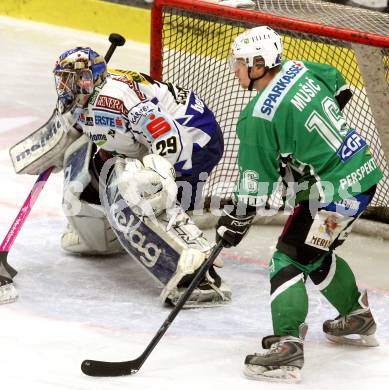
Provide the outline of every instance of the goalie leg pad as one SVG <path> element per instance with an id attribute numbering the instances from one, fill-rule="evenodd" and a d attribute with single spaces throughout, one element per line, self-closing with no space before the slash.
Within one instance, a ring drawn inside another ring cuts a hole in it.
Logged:
<path id="1" fill-rule="evenodd" d="M 170 301 L 177 299 L 177 295 L 176 291 L 178 291 L 177 287 L 180 282 L 187 275 L 193 274 L 201 265 L 206 259 L 205 253 L 201 252 L 198 250 L 191 248 L 184 248 L 182 252 L 178 261 L 176 271 L 170 279 L 163 290 L 160 297 L 162 302 L 164 302 L 169 298 Z"/>
<path id="2" fill-rule="evenodd" d="M 81 201 L 81 209 L 78 215 L 68 217 L 69 224 L 62 235 L 61 240 L 61 245 L 64 250 L 72 253 L 84 255 L 105 255 L 125 252 L 118 241 L 104 213 L 102 206 L 96 205 Z"/>
<path id="3" fill-rule="evenodd" d="M 96 191 L 95 199 L 98 203 L 98 191 L 92 187 L 98 187 L 98 180 L 90 169 L 90 163 L 93 153 L 93 146 L 86 136 L 82 136 L 68 148 L 65 154 L 64 162 L 65 172 L 63 203 L 63 208 L 69 222 L 68 226 L 61 238 L 61 245 L 64 250 L 74 253 L 88 255 L 97 255 L 119 253 L 124 251 L 113 232 L 104 212 L 104 208 L 100 205 L 89 202 L 82 199 L 83 193 L 87 187 L 90 192 Z M 94 182 L 94 186 L 90 185 Z"/>
<path id="4" fill-rule="evenodd" d="M 165 287 L 161 295 L 162 302 L 169 300 L 171 294 L 177 296 L 178 285 L 183 277 L 194 272 L 209 254 L 213 246 L 202 234 L 201 230 L 197 228 L 187 214 L 177 208 L 173 214 L 166 212 L 157 217 L 150 218 L 146 217 L 139 217 L 137 213 L 125 200 L 122 194 L 128 183 L 121 183 L 122 174 L 125 164 L 118 162 L 115 166 L 109 178 L 102 201 L 105 211 L 113 230 L 126 251 L 147 269 L 149 273 Z M 222 301 L 227 299 L 214 289 L 207 295 L 212 304 L 216 300 L 215 295 Z M 174 297 L 170 301 L 177 301 Z"/>

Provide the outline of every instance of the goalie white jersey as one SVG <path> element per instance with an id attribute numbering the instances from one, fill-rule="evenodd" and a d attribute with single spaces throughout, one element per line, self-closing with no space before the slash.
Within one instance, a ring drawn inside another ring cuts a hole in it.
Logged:
<path id="1" fill-rule="evenodd" d="M 184 174 L 192 174 L 192 154 L 205 147 L 220 130 L 213 114 L 199 97 L 193 91 L 168 83 L 157 81 L 144 74 L 130 71 L 115 70 L 110 72 L 106 80 L 99 86 L 95 88 L 86 108 L 76 114 L 78 118 L 78 123 L 86 135 L 102 149 L 118 154 L 138 159 L 151 152 L 163 156 L 173 164 L 176 172 Z"/>

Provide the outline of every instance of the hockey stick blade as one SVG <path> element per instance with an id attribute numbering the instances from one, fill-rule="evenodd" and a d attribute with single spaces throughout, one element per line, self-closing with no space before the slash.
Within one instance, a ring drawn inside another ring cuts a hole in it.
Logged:
<path id="1" fill-rule="evenodd" d="M 131 375 L 137 373 L 141 367 L 167 330 L 188 299 L 205 275 L 208 270 L 212 265 L 214 261 L 219 254 L 223 247 L 223 242 L 221 240 L 213 249 L 207 260 L 200 267 L 184 294 L 181 296 L 176 305 L 172 310 L 159 329 L 142 354 L 137 358 L 133 360 L 121 362 L 112 362 L 92 360 L 84 360 L 81 365 L 81 369 L 84 374 L 95 377 L 111 377 Z"/>
<path id="2" fill-rule="evenodd" d="M 137 373 L 142 364 L 142 356 L 136 359 L 131 361 L 117 362 L 110 362 L 91 360 L 86 360 L 82 362 L 81 369 L 83 373 L 89 376 L 96 377 L 111 377 L 124 376 L 131 375 Z"/>
<path id="3" fill-rule="evenodd" d="M 9 265 L 7 261 L 8 251 L 2 250 L 0 252 L 0 265 L 2 264 L 6 270 L 12 278 L 15 276 L 16 276 L 17 272 L 11 265 Z"/>

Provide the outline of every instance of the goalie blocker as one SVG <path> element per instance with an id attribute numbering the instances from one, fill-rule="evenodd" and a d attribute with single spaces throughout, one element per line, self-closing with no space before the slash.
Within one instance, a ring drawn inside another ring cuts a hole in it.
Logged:
<path id="1" fill-rule="evenodd" d="M 38 175 L 50 167 L 55 167 L 56 170 L 61 170 L 65 151 L 82 133 L 76 130 L 73 126 L 77 113 L 61 115 L 60 116 L 56 108 L 49 119 L 44 125 L 10 148 L 9 152 L 16 174 L 25 174 Z"/>
<path id="2" fill-rule="evenodd" d="M 164 286 L 160 297 L 162 302 L 177 303 L 193 276 L 197 268 L 205 261 L 213 246 L 203 235 L 201 231 L 181 208 L 174 206 L 166 210 L 160 203 L 172 201 L 172 182 L 176 188 L 172 174 L 172 167 L 166 159 L 157 155 L 149 155 L 144 158 L 144 165 L 138 160 L 118 158 L 107 161 L 102 170 L 100 177 L 100 205 L 98 200 L 99 173 L 93 158 L 94 149 L 86 136 L 82 136 L 66 152 L 64 162 L 65 175 L 64 194 L 64 206 L 70 226 L 62 239 L 62 246 L 67 250 L 84 254 L 106 254 L 124 250 L 145 267 L 152 277 Z M 202 307 L 228 303 L 231 298 L 231 292 L 214 270 L 210 270 L 206 278 L 193 293 L 185 307 Z M 143 186 L 141 178 L 150 179 L 145 184 L 147 201 L 137 189 Z M 89 194 L 87 202 L 84 194 L 94 192 L 95 202 Z M 101 180 L 103 176 L 108 176 L 107 182 Z M 166 195 L 166 187 L 171 187 Z M 151 205 L 152 212 L 146 208 Z"/>

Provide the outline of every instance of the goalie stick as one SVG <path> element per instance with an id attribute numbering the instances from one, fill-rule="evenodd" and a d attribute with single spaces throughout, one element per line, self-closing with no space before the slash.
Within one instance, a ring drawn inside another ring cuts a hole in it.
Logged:
<path id="1" fill-rule="evenodd" d="M 155 347 L 158 343 L 182 308 L 194 290 L 205 276 L 207 271 L 212 265 L 214 261 L 219 254 L 223 247 L 222 239 L 213 249 L 207 260 L 201 265 L 193 279 L 186 290 L 159 329 L 142 354 L 137 358 L 133 360 L 121 362 L 111 362 L 91 360 L 84 360 L 81 365 L 81 369 L 84 374 L 95 377 L 110 377 L 130 375 L 137 373 Z"/>
<path id="2" fill-rule="evenodd" d="M 31 210 L 38 196 L 39 195 L 52 171 L 52 168 L 49 168 L 45 171 L 39 175 L 33 187 L 22 206 L 18 214 L 10 228 L 2 243 L 0 247 L 0 267 L 3 266 L 8 273 L 12 278 L 17 274 L 16 270 L 8 264 L 7 260 L 8 252 Z M 0 275 L 0 287 L 1 287 L 13 281 L 4 276 Z"/>
<path id="3" fill-rule="evenodd" d="M 50 175 L 53 168 L 50 167 L 40 174 L 19 212 L 3 241 L 0 247 L 0 272 L 2 267 L 3 267 L 12 278 L 17 274 L 16 270 L 8 264 L 7 259 L 8 253 L 12 245 L 30 212 L 34 204 Z M 109 40 L 111 44 L 104 58 L 107 64 L 108 63 L 117 46 L 123 46 L 125 42 L 125 38 L 119 34 L 111 33 L 109 36 Z M 12 279 L 7 277 L 0 274 L 0 289 L 8 284 L 12 283 Z M 55 109 L 52 116 L 44 126 L 45 126 L 56 117 L 56 111 Z"/>

